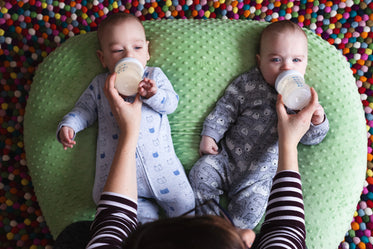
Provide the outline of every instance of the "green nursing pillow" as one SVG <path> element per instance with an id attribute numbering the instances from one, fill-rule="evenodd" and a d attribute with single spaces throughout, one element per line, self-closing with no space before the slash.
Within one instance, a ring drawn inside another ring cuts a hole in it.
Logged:
<path id="1" fill-rule="evenodd" d="M 94 219 L 95 207 L 91 195 L 94 177 L 97 126 L 90 127 L 77 135 L 77 146 L 64 152 L 61 144 L 57 142 L 55 133 L 57 125 L 63 116 L 70 111 L 81 94 L 95 76 L 103 71 L 95 52 L 99 45 L 94 32 L 70 38 L 49 55 L 38 68 L 31 89 L 26 109 L 24 129 L 26 155 L 35 191 L 44 216 L 53 235 L 57 236 L 68 224 L 79 220 Z M 365 121 L 361 103 L 352 73 L 346 60 L 335 48 L 310 31 L 306 31 L 309 38 L 309 62 L 305 78 L 307 83 L 315 88 L 330 122 L 330 131 L 322 143 L 315 146 L 307 146 L 299 145 L 299 162 L 303 181 L 307 234 L 307 244 L 309 248 L 325 249 L 336 248 L 343 239 L 351 221 L 364 184 L 366 165 L 366 140 Z M 225 20 L 164 20 L 162 21 L 145 21 L 144 24 L 150 45 L 151 60 L 148 65 L 161 67 L 172 83 L 180 98 L 179 105 L 175 113 L 169 115 L 176 153 L 188 171 L 198 159 L 199 136 L 204 119 L 229 83 L 237 76 L 255 65 L 255 56 L 260 33 L 267 23 L 251 21 Z"/>

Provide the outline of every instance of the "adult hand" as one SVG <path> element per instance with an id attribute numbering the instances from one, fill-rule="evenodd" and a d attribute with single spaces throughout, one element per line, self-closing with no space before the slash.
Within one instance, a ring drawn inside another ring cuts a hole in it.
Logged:
<path id="1" fill-rule="evenodd" d="M 251 248 L 254 242 L 256 235 L 254 231 L 250 229 L 239 229 L 238 232 L 240 234 L 241 238 L 245 244 L 247 248 Z"/>
<path id="2" fill-rule="evenodd" d="M 276 106 L 278 118 L 278 125 L 279 147 L 279 154 L 278 167 L 277 172 L 288 170 L 299 171 L 298 162 L 298 155 L 297 146 L 300 140 L 310 127 L 311 118 L 318 107 L 318 97 L 316 91 L 311 87 L 311 100 L 309 104 L 302 110 L 295 114 L 287 114 L 281 95 L 279 95 L 277 101 Z"/>
<path id="3" fill-rule="evenodd" d="M 139 98 L 139 95 L 137 95 L 133 103 L 126 102 L 120 95 L 114 85 L 116 74 L 114 73 L 109 75 L 105 82 L 104 91 L 105 95 L 108 100 L 111 107 L 111 110 L 117 122 L 121 132 L 133 133 L 138 134 L 141 118 L 141 109 L 142 103 Z"/>
<path id="4" fill-rule="evenodd" d="M 318 96 L 315 90 L 311 87 L 311 100 L 309 104 L 304 108 L 296 114 L 287 114 L 281 95 L 278 95 L 276 106 L 277 113 L 278 117 L 278 127 L 279 141 L 284 142 L 289 146 L 297 146 L 300 140 L 310 127 L 311 119 L 314 114 L 319 107 Z"/>

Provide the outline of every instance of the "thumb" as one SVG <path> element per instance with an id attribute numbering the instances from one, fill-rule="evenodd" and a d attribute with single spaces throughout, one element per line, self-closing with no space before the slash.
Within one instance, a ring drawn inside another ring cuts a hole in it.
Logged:
<path id="1" fill-rule="evenodd" d="M 69 129 L 68 132 L 68 137 L 72 140 L 74 136 L 74 131 L 71 129 Z"/>

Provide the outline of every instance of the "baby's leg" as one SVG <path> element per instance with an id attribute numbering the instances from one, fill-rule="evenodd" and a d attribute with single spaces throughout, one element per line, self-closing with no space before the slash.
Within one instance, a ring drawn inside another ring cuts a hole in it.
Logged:
<path id="1" fill-rule="evenodd" d="M 262 179 L 258 179 L 248 180 L 240 184 L 240 188 L 235 190 L 235 193 L 229 192 L 229 198 L 228 211 L 232 218 L 235 225 L 243 229 L 254 229 L 255 227 L 260 221 L 265 211 L 267 204 L 269 193 L 272 183 L 272 177 L 266 177 Z"/>
<path id="2" fill-rule="evenodd" d="M 191 185 L 194 191 L 196 202 L 196 215 L 211 214 L 216 214 L 219 212 L 217 210 L 213 210 L 207 205 L 202 205 L 206 200 L 214 199 L 219 203 L 219 198 L 224 192 L 225 187 L 228 183 L 225 167 L 227 164 L 226 155 L 223 151 L 217 155 L 206 155 L 200 158 L 193 167 L 190 172 L 189 176 L 191 183 Z"/>
<path id="3" fill-rule="evenodd" d="M 175 168 L 175 165 L 172 168 L 172 174 L 167 177 L 159 177 L 157 181 L 160 185 L 157 187 L 162 187 L 154 191 L 159 194 L 156 198 L 157 203 L 163 208 L 166 213 L 167 217 L 176 217 L 181 215 L 195 208 L 195 203 L 194 194 L 184 170 L 183 166 L 179 163 L 174 163 L 179 166 Z"/>
<path id="4" fill-rule="evenodd" d="M 138 208 L 137 215 L 139 223 L 145 223 L 157 220 L 159 217 L 159 208 L 157 204 L 153 199 L 154 198 L 152 188 L 151 190 L 150 184 L 145 173 L 144 169 L 142 165 L 138 163 L 137 168 L 137 178 L 138 200 Z"/>
<path id="5" fill-rule="evenodd" d="M 138 222 L 141 224 L 158 220 L 159 216 L 159 208 L 157 204 L 152 200 L 145 198 L 138 197 L 138 207 L 137 212 Z"/>

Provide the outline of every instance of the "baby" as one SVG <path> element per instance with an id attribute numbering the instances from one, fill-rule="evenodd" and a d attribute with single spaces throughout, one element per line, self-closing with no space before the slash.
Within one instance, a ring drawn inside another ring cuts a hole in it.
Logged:
<path id="1" fill-rule="evenodd" d="M 105 81 L 114 71 L 115 64 L 122 58 L 129 57 L 137 59 L 145 68 L 143 80 L 138 84 L 138 92 L 143 102 L 142 109 L 142 117 L 139 137 L 136 152 L 138 191 L 138 212 L 139 222 L 143 223 L 158 218 L 158 205 L 163 208 L 167 216 L 172 217 L 177 216 L 195 207 L 194 195 L 183 167 L 175 153 L 172 141 L 170 127 L 167 115 L 173 112 L 177 107 L 179 99 L 166 75 L 157 67 L 147 67 L 146 65 L 150 57 L 144 28 L 141 22 L 133 15 L 122 13 L 117 13 L 108 17 L 100 23 L 97 33 L 100 49 L 96 52 L 103 67 L 108 69 L 109 73 L 104 73 L 96 76 L 79 99 L 71 112 L 64 116 L 57 130 L 57 137 L 65 149 L 72 148 L 75 144 L 74 138 L 76 133 L 91 125 L 98 119 L 98 130 L 95 179 L 93 190 L 93 199 L 97 204 L 107 178 L 117 144 L 119 129 L 103 91 Z M 123 96 L 126 101 L 132 102 L 136 96 Z"/>
<path id="2" fill-rule="evenodd" d="M 201 156 L 192 169 L 189 175 L 192 187 L 195 193 L 197 207 L 207 199 L 218 199 L 224 192 L 228 198 L 228 212 L 231 216 L 236 226 L 245 229 L 252 229 L 258 224 L 265 210 L 272 181 L 277 169 L 278 157 L 278 144 L 276 104 L 277 93 L 274 87 L 276 78 L 284 70 L 295 70 L 304 75 L 307 67 L 307 37 L 304 31 L 297 25 L 289 21 L 281 21 L 268 25 L 261 34 L 259 53 L 257 55 L 257 67 L 237 77 L 227 88 L 223 96 L 216 104 L 215 108 L 204 121 L 199 151 Z M 301 140 L 302 144 L 312 145 L 320 143 L 326 135 L 329 129 L 329 123 L 325 115 L 322 105 L 313 114 L 312 122 L 308 131 Z M 196 210 L 197 214 L 215 213 L 206 206 L 202 206 Z"/>

